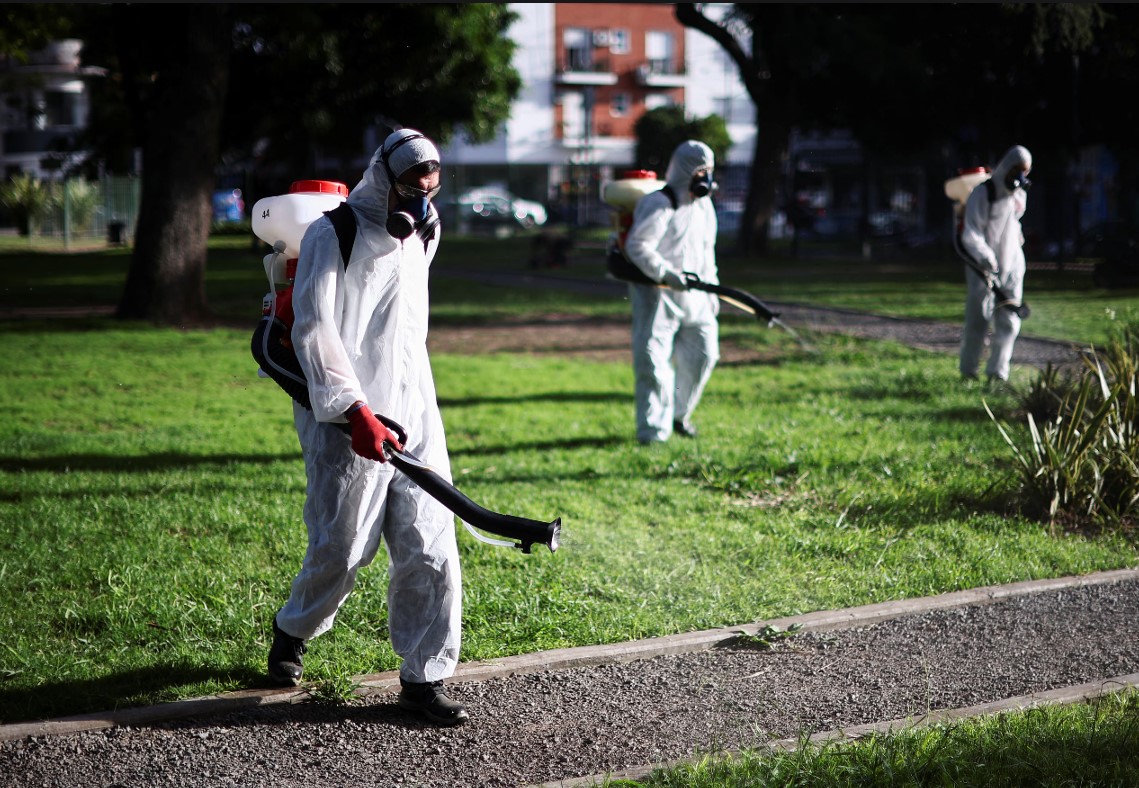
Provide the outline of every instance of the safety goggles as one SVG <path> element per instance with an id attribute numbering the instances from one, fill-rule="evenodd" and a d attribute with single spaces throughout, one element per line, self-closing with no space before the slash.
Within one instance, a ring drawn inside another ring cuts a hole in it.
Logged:
<path id="1" fill-rule="evenodd" d="M 408 200 L 423 199 L 432 200 L 440 191 L 442 187 L 441 184 L 429 190 L 424 190 L 398 182 L 393 185 L 398 195 Z"/>

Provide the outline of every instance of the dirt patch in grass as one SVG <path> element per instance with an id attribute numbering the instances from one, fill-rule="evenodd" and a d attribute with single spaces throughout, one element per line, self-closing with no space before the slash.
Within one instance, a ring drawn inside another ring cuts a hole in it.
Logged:
<path id="1" fill-rule="evenodd" d="M 483 353 L 526 353 L 538 355 L 559 355 L 601 362 L 631 362 L 631 322 L 626 319 L 585 317 L 569 314 L 554 314 L 536 318 L 499 321 L 491 324 L 433 327 L 428 335 L 429 352 L 462 354 Z M 765 360 L 763 349 L 746 347 L 735 342 L 721 340 L 721 363 L 726 364 Z"/>

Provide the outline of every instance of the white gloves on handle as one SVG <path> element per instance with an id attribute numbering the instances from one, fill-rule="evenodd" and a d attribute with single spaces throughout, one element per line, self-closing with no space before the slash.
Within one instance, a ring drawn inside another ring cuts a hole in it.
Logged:
<path id="1" fill-rule="evenodd" d="M 687 283 L 681 274 L 670 269 L 665 269 L 662 275 L 661 283 L 671 289 L 684 291 L 688 289 Z"/>

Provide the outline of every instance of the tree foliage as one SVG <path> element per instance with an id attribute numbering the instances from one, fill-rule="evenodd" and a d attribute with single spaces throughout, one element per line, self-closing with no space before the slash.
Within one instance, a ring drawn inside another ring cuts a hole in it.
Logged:
<path id="1" fill-rule="evenodd" d="M 66 16 L 61 16 L 53 4 L 30 3 L 5 3 L 0 8 L 0 56 L 10 57 L 18 61 L 26 60 L 28 53 L 40 49 L 52 41 L 69 35 L 70 25 Z"/>
<path id="2" fill-rule="evenodd" d="M 235 50 L 223 148 L 234 156 L 260 142 L 259 156 L 266 161 L 279 161 L 298 171 L 310 165 L 313 153 L 371 155 L 360 148 L 368 126 L 412 126 L 444 143 L 460 132 L 471 141 L 488 141 L 509 115 L 511 102 L 521 88 L 520 78 L 511 63 L 515 45 L 505 34 L 515 15 L 502 4 L 300 4 L 296 5 L 235 5 Z"/>
<path id="3" fill-rule="evenodd" d="M 513 16 L 502 4 L 333 4 L 241 4 L 152 6 L 144 4 L 62 5 L 52 7 L 61 18 L 73 19 L 76 35 L 88 42 L 84 61 L 107 68 L 111 77 L 97 86 L 89 142 L 110 171 L 133 171 L 135 150 L 142 150 L 142 203 L 131 270 L 120 306 L 119 316 L 179 324 L 205 316 L 204 271 L 211 195 L 216 171 L 222 160 L 257 160 L 257 165 L 317 178 L 329 174 L 314 171 L 318 157 L 368 158 L 364 135 L 369 128 L 412 125 L 443 142 L 460 132 L 474 141 L 488 140 L 508 114 L 521 82 L 511 63 L 514 45 L 504 34 Z"/>
<path id="4" fill-rule="evenodd" d="M 686 117 L 683 107 L 667 106 L 648 111 L 637 120 L 634 126 L 636 140 L 635 161 L 639 167 L 656 171 L 659 177 L 663 176 L 674 151 L 679 144 L 690 139 L 702 141 L 711 148 L 717 162 L 725 161 L 731 141 L 725 122 L 720 116 L 714 114 L 703 118 L 691 119 Z"/>
<path id="5" fill-rule="evenodd" d="M 710 20 L 701 4 L 680 3 L 675 8 L 679 21 L 712 37 L 736 63 L 742 82 L 756 106 L 758 129 L 751 188 L 741 224 L 740 246 L 763 249 L 767 219 L 776 202 L 777 162 L 784 158 L 791 129 L 849 129 L 870 154 L 884 156 L 918 152 L 933 145 L 950 146 L 969 159 L 989 161 L 1016 141 L 1035 149 L 1073 149 L 1092 141 L 1110 142 L 1130 133 L 1131 124 L 1118 122 L 1120 113 L 1134 116 L 1133 102 L 1119 101 L 1136 90 L 1137 11 L 1129 4 L 907 4 L 892 6 L 857 4 L 736 4 L 724 19 Z"/>

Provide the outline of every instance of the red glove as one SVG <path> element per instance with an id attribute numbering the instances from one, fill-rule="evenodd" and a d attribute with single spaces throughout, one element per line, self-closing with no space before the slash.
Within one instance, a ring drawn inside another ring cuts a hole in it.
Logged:
<path id="1" fill-rule="evenodd" d="M 402 450 L 402 446 L 397 436 L 382 423 L 365 403 L 360 403 L 348 411 L 345 415 L 351 427 L 351 443 L 353 451 L 362 457 L 383 463 L 388 461 L 383 449 L 384 442 L 388 442 L 398 450 Z"/>

